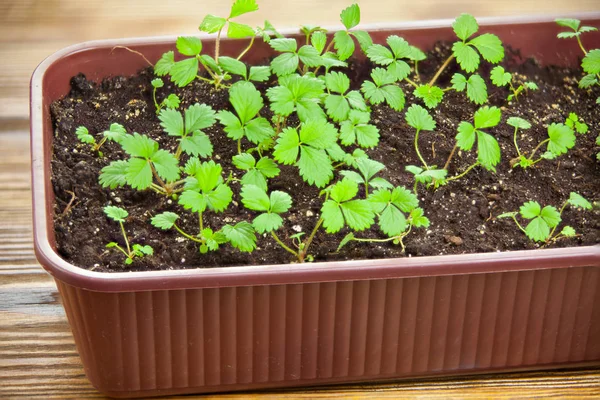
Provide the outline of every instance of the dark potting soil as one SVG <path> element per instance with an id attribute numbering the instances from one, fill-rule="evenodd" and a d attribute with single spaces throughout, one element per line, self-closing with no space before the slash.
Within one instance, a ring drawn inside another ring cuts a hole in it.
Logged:
<path id="1" fill-rule="evenodd" d="M 391 243 L 351 243 L 336 254 L 338 243 L 349 232 L 345 229 L 332 236 L 319 231 L 309 251 L 316 261 L 364 259 L 520 250 L 541 247 L 526 238 L 511 219 L 497 219 L 498 214 L 517 210 L 525 201 L 532 200 L 559 208 L 573 190 L 591 201 L 600 201 L 600 165 L 595 155 L 600 149 L 594 142 L 600 130 L 600 108 L 594 101 L 600 94 L 597 88 L 591 93 L 576 87 L 582 71 L 555 67 L 539 67 L 534 60 L 522 60 L 517 52 L 509 51 L 503 65 L 510 71 L 518 73 L 518 81 L 534 81 L 540 88 L 522 95 L 510 105 L 506 103 L 508 89 L 494 87 L 488 79 L 491 66 L 485 64 L 479 71 L 488 83 L 489 104 L 500 107 L 503 113 L 501 124 L 489 130 L 499 141 L 503 158 L 495 174 L 478 167 L 464 177 L 436 190 L 419 187 L 420 205 L 431 222 L 428 229 L 416 229 L 405 238 L 406 252 Z M 102 147 L 105 157 L 101 158 L 76 139 L 75 129 L 82 124 L 93 134 L 102 132 L 115 122 L 124 125 L 128 131 L 145 134 L 158 141 L 161 148 L 175 151 L 177 142 L 162 130 L 155 112 L 150 82 L 154 77 L 150 68 L 132 77 L 112 77 L 96 85 L 81 75 L 73 77 L 71 93 L 51 106 L 55 134 L 52 179 L 56 199 L 54 219 L 58 252 L 68 261 L 80 267 L 99 271 L 152 270 L 289 263 L 295 261 L 268 236 L 259 236 L 257 249 L 251 253 L 243 253 L 225 244 L 218 252 L 200 254 L 197 245 L 173 231 L 159 231 L 148 222 L 152 216 L 165 211 L 178 212 L 182 217 L 178 222 L 187 232 L 198 232 L 197 215 L 186 212 L 174 201 L 148 190 L 140 192 L 129 188 L 103 189 L 98 183 L 99 170 L 112 161 L 126 158 L 118 145 L 109 142 Z M 380 145 L 367 152 L 370 157 L 388 166 L 380 175 L 394 184 L 412 188 L 412 175 L 404 170 L 405 165 L 420 165 L 413 147 L 414 130 L 405 123 L 405 111 L 397 112 L 384 105 L 372 106 L 372 121 L 380 130 Z M 551 122 L 563 123 L 571 112 L 576 112 L 589 126 L 589 133 L 577 136 L 576 146 L 565 155 L 551 161 L 545 160 L 530 169 L 512 168 L 509 161 L 517 155 L 512 141 L 513 129 L 504 122 L 511 116 L 519 116 L 531 122 L 533 127 L 519 135 L 519 147 L 527 153 L 547 137 L 547 127 Z M 458 123 L 472 120 L 473 113 L 480 107 L 467 100 L 465 93 L 449 91 L 440 106 L 430 112 L 438 125 L 435 131 L 420 134 L 420 149 L 429 164 L 443 165 L 454 145 Z M 277 234 L 290 245 L 290 236 L 300 231 L 310 233 L 319 218 L 321 202 L 318 188 L 303 183 L 295 167 L 281 165 L 281 175 L 269 181 L 269 190 L 285 190 L 293 196 L 293 206 Z M 593 245 L 600 242 L 600 210 L 582 211 L 567 206 L 561 225 L 573 226 L 580 236 L 551 243 L 545 247 Z M 216 109 L 231 109 L 226 90 L 216 90 L 209 84 L 197 80 L 185 88 L 178 88 L 164 78 L 166 84 L 157 94 L 159 101 L 174 91 L 182 100 L 180 111 L 195 103 L 205 103 Z M 112 240 L 124 245 L 119 225 L 106 217 L 102 211 L 105 205 L 118 205 L 130 213 L 125 225 L 130 242 L 153 246 L 156 255 L 135 260 L 131 266 L 125 266 L 123 254 L 104 246 Z M 227 138 L 219 123 L 205 131 L 214 145 L 213 159 L 224 167 L 224 176 L 241 177 L 242 172 L 232 165 L 231 159 L 237 151 L 235 142 Z M 233 181 L 234 201 L 224 214 L 205 212 L 205 225 L 217 229 L 226 224 L 252 220 L 257 214 L 241 206 L 238 183 Z M 420 65 L 422 80 L 431 77 L 451 51 L 447 45 L 437 45 Z M 476 152 L 459 152 L 449 166 L 449 177 L 459 173 L 476 160 Z M 356 62 L 346 71 L 356 87 L 369 76 L 372 64 Z M 358 233 L 356 237 L 383 238 L 376 223 L 370 230 Z M 438 83 L 446 88 L 453 73 L 458 71 L 456 65 L 445 71 Z M 402 84 L 408 105 L 421 102 L 414 98 L 410 86 Z M 266 106 L 261 115 L 270 117 L 271 113 Z M 271 84 L 256 85 L 262 91 Z"/>

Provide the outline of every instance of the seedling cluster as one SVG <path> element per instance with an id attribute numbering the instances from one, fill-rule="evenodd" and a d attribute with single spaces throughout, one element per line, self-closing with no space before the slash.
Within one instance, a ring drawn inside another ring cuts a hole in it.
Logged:
<path id="1" fill-rule="evenodd" d="M 451 54 L 428 81 L 423 80 L 417 66 L 427 55 L 398 35 L 389 36 L 383 44 L 374 44 L 367 32 L 355 29 L 360 21 L 360 7 L 355 3 L 341 12 L 342 29 L 331 36 L 321 27 L 302 26 L 303 40 L 282 37 L 268 21 L 259 29 L 237 22 L 237 17 L 258 10 L 255 0 L 235 0 L 228 17 L 206 16 L 198 29 L 217 35 L 213 53 L 209 54 L 198 37 L 178 37 L 175 50 L 163 54 L 154 67 L 156 78 L 151 81 L 152 99 L 164 134 L 175 138 L 174 148 L 160 148 L 159 143 L 144 133 L 130 132 L 115 122 L 97 139 L 84 127 L 77 128 L 75 135 L 101 157 L 100 147 L 108 140 L 118 143 L 126 157 L 104 166 L 98 179 L 102 187 L 113 189 L 125 186 L 141 191 L 149 190 L 177 202 L 179 211 L 155 213 L 148 222 L 157 229 L 171 231 L 197 244 L 201 254 L 217 250 L 227 244 L 245 253 L 257 248 L 257 235 L 268 236 L 299 263 L 314 259 L 308 250 L 319 229 L 329 234 L 347 231 L 339 249 L 351 242 L 391 242 L 400 246 L 412 230 L 430 226 L 417 196 L 419 184 L 434 189 L 461 178 L 477 167 L 493 172 L 501 159 L 501 149 L 493 133 L 502 122 L 502 110 L 485 104 L 489 98 L 486 81 L 478 70 L 482 63 L 498 64 L 504 57 L 504 46 L 496 35 L 479 32 L 479 26 L 473 15 L 461 14 L 452 25 L 457 38 Z M 405 166 L 414 177 L 414 185 L 409 189 L 392 184 L 381 175 L 387 166 L 369 158 L 368 150 L 378 147 L 381 133 L 371 119 L 371 106 L 384 103 L 394 111 L 405 112 L 405 121 L 414 131 L 414 149 L 420 164 Z M 437 107 L 450 90 L 461 92 L 479 107 L 470 119 L 458 124 L 454 148 L 442 166 L 426 159 L 419 147 L 419 136 L 436 131 L 436 122 L 428 110 Z M 589 127 L 574 113 L 566 121 L 550 123 L 547 138 L 528 154 L 519 149 L 518 134 L 531 128 L 531 123 L 519 117 L 509 117 L 506 123 L 514 128 L 515 166 L 530 168 L 543 160 L 561 156 L 575 145 L 575 132 L 585 134 Z M 312 231 L 295 233 L 286 231 L 285 217 L 294 206 L 293 193 L 271 189 L 283 166 L 293 166 L 305 184 L 320 188 L 321 210 Z M 573 228 L 565 227 L 558 235 L 554 234 L 566 205 L 588 209 L 590 204 L 574 192 L 560 210 L 531 201 L 521 207 L 520 216 L 531 221 L 524 229 L 517 220 L 517 211 L 499 216 L 510 217 L 531 240 L 547 242 L 576 235 Z M 206 104 L 192 104 L 183 110 L 180 98 L 173 93 L 158 98 L 167 78 L 181 88 L 199 79 L 228 92 L 230 108 L 217 110 Z M 559 37 L 576 37 L 586 56 L 581 66 L 588 74 L 579 85 L 585 88 L 598 83 L 600 50 L 584 51 L 578 35 L 591 30 L 567 19 L 558 22 L 575 30 Z M 125 263 L 154 253 L 150 246 L 130 245 L 123 225 L 128 214 L 122 208 L 107 206 L 106 215 L 121 225 L 124 245 L 108 243 L 126 256 Z M 534 82 L 519 82 L 517 76 L 496 65 L 489 76 L 494 85 L 509 88 L 508 102 L 517 101 L 520 95 L 539 88 Z M 227 172 L 216 156 L 207 129 L 221 128 L 236 152 L 231 161 L 235 169 Z M 359 47 L 374 65 L 368 79 L 353 87 L 347 72 L 348 60 Z M 269 65 L 248 67 L 242 60 L 258 39 L 268 43 L 276 54 Z M 243 205 L 254 217 L 236 223 L 208 226 L 206 214 L 224 214 L 234 203 Z M 234 39 L 249 39 L 248 44 L 236 57 L 220 54 L 222 36 Z M 457 151 L 476 153 L 476 161 L 451 177 L 449 169 Z M 455 61 L 462 72 L 453 75 L 447 88 L 437 85 L 441 75 Z M 422 104 L 407 105 L 404 89 L 409 86 Z M 379 238 L 361 237 L 359 233 L 376 225 L 381 233 Z M 186 230 L 180 221 L 192 219 L 199 221 L 195 231 Z M 272 82 L 264 94 L 257 89 L 255 82 Z"/>

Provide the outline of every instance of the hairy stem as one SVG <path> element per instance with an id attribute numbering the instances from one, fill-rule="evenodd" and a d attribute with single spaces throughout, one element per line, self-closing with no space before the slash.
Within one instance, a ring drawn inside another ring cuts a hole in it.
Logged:
<path id="1" fill-rule="evenodd" d="M 421 80 L 418 68 L 419 61 L 415 61 L 414 65 L 415 75 L 415 80 L 418 82 L 422 81 Z"/>
<path id="2" fill-rule="evenodd" d="M 117 244 L 114 247 L 118 250 L 122 252 L 127 258 L 131 258 L 131 255 L 126 252 L 122 247 Z"/>
<path id="3" fill-rule="evenodd" d="M 515 223 L 518 227 L 523 233 L 526 233 L 526 231 L 518 221 L 516 218 L 516 215 L 513 215 L 512 218 L 513 219 Z"/>
<path id="4" fill-rule="evenodd" d="M 474 168 L 479 165 L 480 165 L 479 161 L 477 161 L 460 174 L 447 179 L 447 182 L 459 179 L 466 175 L 469 172 Z"/>
<path id="5" fill-rule="evenodd" d="M 237 58 L 237 60 L 239 60 L 249 51 L 253 44 L 255 40 L 255 36 L 253 36 L 250 41 L 248 46 L 243 50 Z"/>
<path id="6" fill-rule="evenodd" d="M 215 43 L 215 62 L 218 64 L 219 53 L 220 49 L 220 40 L 222 29 L 223 28 L 219 29 Z"/>
<path id="7" fill-rule="evenodd" d="M 129 258 L 131 254 L 131 251 L 129 243 L 125 229 L 122 221 L 119 221 L 119 222 L 123 236 L 127 248 L 128 256 Z"/>
<path id="8" fill-rule="evenodd" d="M 407 82 L 414 87 L 417 88 L 420 86 L 412 80 L 407 77 L 406 79 L 405 77 L 405 81 Z"/>
<path id="9" fill-rule="evenodd" d="M 295 251 L 283 243 L 273 230 L 272 232 L 271 230 L 271 234 L 275 241 L 284 249 L 295 256 L 295 257 L 299 257 L 299 253 Z"/>
<path id="10" fill-rule="evenodd" d="M 454 59 L 454 55 L 452 54 L 451 54 L 441 67 L 438 70 L 432 79 L 430 80 L 428 84 L 429 86 L 433 86 L 435 84 L 439 77 L 442 73 L 448 66 L 453 59 Z"/>
<path id="11" fill-rule="evenodd" d="M 150 164 L 152 172 L 154 177 L 158 182 L 159 184 L 166 193 L 167 195 L 170 194 L 170 193 L 166 186 L 165 182 L 161 179 L 156 170 L 153 163 L 149 160 L 146 161 L 150 163 Z"/>
<path id="12" fill-rule="evenodd" d="M 520 151 L 519 147 L 517 143 L 517 137 L 518 127 L 515 127 L 513 138 L 514 144 L 517 151 L 519 157 L 523 156 L 522 155 Z"/>
<path id="13" fill-rule="evenodd" d="M 583 45 L 581 41 L 580 36 L 576 36 L 576 41 L 577 39 L 578 44 L 582 51 L 583 51 L 584 55 L 587 55 L 587 52 Z"/>
<path id="14" fill-rule="evenodd" d="M 156 114 L 158 115 L 159 113 L 161 108 L 157 101 L 156 96 L 156 95 L 157 87 L 153 88 L 153 99 L 156 109 Z"/>
<path id="15" fill-rule="evenodd" d="M 426 170 L 429 170 L 429 167 L 422 156 L 419 150 L 418 145 L 418 136 L 419 138 L 420 129 L 417 129 L 416 132 L 414 140 L 414 146 L 418 157 L 424 166 Z"/>
<path id="16" fill-rule="evenodd" d="M 204 230 L 203 223 L 203 214 L 202 212 L 198 212 L 199 219 L 199 223 L 200 233 Z"/>
<path id="17" fill-rule="evenodd" d="M 304 262 L 304 260 L 308 252 L 308 250 L 318 230 L 322 224 L 323 222 L 323 218 L 320 218 L 314 228 L 310 235 L 304 243 L 304 248 L 299 252 L 298 257 L 300 262 Z"/>
<path id="18" fill-rule="evenodd" d="M 175 224 L 173 226 L 180 234 L 189 239 L 195 242 L 204 244 L 202 243 L 205 243 L 201 240 L 188 234 Z"/>

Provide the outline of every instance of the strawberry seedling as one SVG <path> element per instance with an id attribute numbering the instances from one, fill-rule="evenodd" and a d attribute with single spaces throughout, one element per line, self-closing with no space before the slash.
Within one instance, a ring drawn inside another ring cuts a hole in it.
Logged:
<path id="1" fill-rule="evenodd" d="M 548 127 L 548 138 L 540 142 L 527 157 L 520 149 L 517 143 L 517 133 L 519 129 L 528 129 L 532 126 L 528 121 L 517 117 L 512 117 L 508 119 L 507 123 L 515 128 L 513 140 L 519 157 L 510 162 L 514 166 L 518 165 L 523 168 L 531 167 L 545 159 L 553 159 L 565 153 L 575 145 L 575 135 L 572 128 L 564 124 L 551 123 Z M 535 156 L 540 148 L 547 143 L 547 150 L 536 160 Z"/>
<path id="2" fill-rule="evenodd" d="M 508 86 L 512 93 L 508 95 L 507 100 L 510 103 L 513 99 L 517 100 L 519 95 L 524 91 L 531 90 L 538 90 L 539 88 L 537 84 L 531 81 L 527 81 L 523 83 L 516 87 L 513 84 L 514 76 L 510 73 L 505 71 L 505 69 L 501 66 L 497 66 L 492 69 L 490 76 L 492 82 L 495 86 L 500 87 L 504 87 Z"/>
<path id="3" fill-rule="evenodd" d="M 111 242 L 106 245 L 106 248 L 115 248 L 121 252 L 126 256 L 125 264 L 129 265 L 133 263 L 134 258 L 141 258 L 145 256 L 150 256 L 154 254 L 154 249 L 148 245 L 133 244 L 131 247 L 124 227 L 124 223 L 129 214 L 125 209 L 114 206 L 107 206 L 103 209 L 106 216 L 114 221 L 119 223 L 124 241 L 125 245 L 125 249 L 116 242 Z"/>

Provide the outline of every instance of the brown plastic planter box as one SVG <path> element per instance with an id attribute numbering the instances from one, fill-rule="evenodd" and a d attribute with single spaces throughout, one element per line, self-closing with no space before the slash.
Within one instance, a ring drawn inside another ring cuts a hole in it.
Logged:
<path id="1" fill-rule="evenodd" d="M 514 252 L 323 263 L 104 274 L 77 268 L 57 256 L 53 228 L 53 195 L 50 174 L 53 131 L 48 105 L 68 92 L 70 77 L 80 72 L 98 81 L 107 76 L 133 74 L 146 65 L 139 56 L 113 46 L 129 46 L 153 61 L 175 44 L 173 37 L 94 42 L 70 47 L 47 58 L 34 73 L 31 86 L 31 128 L 35 248 L 39 261 L 56 280 L 88 378 L 98 390 L 113 396 L 126 397 L 270 388 L 526 369 L 535 369 L 600 364 L 600 246 Z M 540 19 L 485 19 L 483 30 L 499 34 L 505 44 L 521 50 L 522 57 L 534 57 L 543 64 L 576 65 L 580 52 L 575 42 L 555 39 L 558 28 L 550 18 Z M 381 43 L 388 34 L 399 34 L 426 50 L 439 40 L 453 40 L 449 21 L 373 27 L 372 36 Z M 250 61 L 261 61 L 272 53 L 262 42 L 253 50 Z M 225 53 L 242 49 L 246 41 L 225 41 L 222 47 Z M 581 18 L 599 27 L 600 13 Z M 204 46 L 210 53 L 213 39 L 204 39 Z M 600 47 L 598 40 L 587 47 Z"/>

